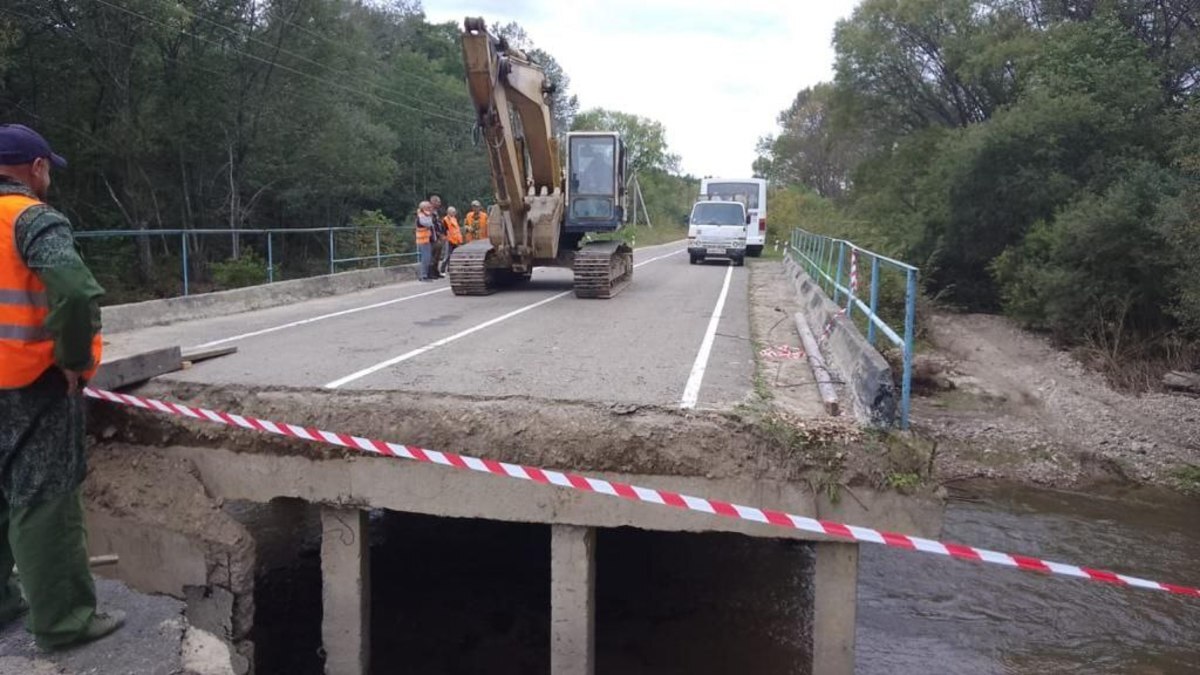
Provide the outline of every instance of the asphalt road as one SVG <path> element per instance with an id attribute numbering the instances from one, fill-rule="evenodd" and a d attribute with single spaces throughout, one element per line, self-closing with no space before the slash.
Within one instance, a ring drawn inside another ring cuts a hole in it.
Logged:
<path id="1" fill-rule="evenodd" d="M 528 396 L 536 398 L 725 409 L 747 398 L 752 391 L 753 359 L 749 340 L 748 267 L 732 268 L 721 262 L 690 266 L 682 242 L 636 250 L 634 282 L 611 300 L 579 300 L 572 295 L 570 271 L 539 267 L 530 283 L 485 297 L 454 297 L 444 280 L 432 283 L 410 282 L 254 312 L 109 335 L 111 354 L 124 354 L 165 346 L 238 346 L 239 353 L 200 363 L 166 378 L 199 383 L 371 390 L 405 390 L 480 396 Z M 720 301 L 720 317 L 713 320 Z"/>

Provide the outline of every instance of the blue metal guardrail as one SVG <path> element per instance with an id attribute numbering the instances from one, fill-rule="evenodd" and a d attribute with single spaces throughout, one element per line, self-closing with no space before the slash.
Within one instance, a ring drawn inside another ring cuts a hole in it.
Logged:
<path id="1" fill-rule="evenodd" d="M 338 264 L 352 262 L 375 261 L 377 267 L 382 267 L 385 260 L 417 256 L 415 249 L 409 252 L 395 253 L 384 253 L 381 244 L 381 233 L 392 233 L 404 236 L 406 242 L 411 243 L 413 239 L 413 228 L 392 226 L 356 227 L 307 228 L 227 229 L 195 229 L 189 230 L 173 229 L 85 231 L 75 231 L 76 239 L 87 239 L 153 237 L 178 237 L 181 256 L 181 271 L 183 295 L 189 295 L 189 236 L 221 236 L 266 235 L 266 265 L 267 283 L 274 283 L 275 263 L 274 241 L 276 235 L 315 234 L 327 234 L 329 274 L 335 274 Z M 364 233 L 373 231 L 375 255 L 338 258 L 336 234 L 344 232 Z"/>
<path id="2" fill-rule="evenodd" d="M 816 280 L 837 305 L 844 295 L 846 319 L 851 319 L 856 305 L 864 314 L 867 321 L 867 339 L 872 345 L 876 344 L 876 329 L 902 350 L 903 360 L 902 387 L 900 406 L 902 429 L 908 429 L 909 423 L 918 268 L 859 247 L 848 241 L 816 234 L 800 229 L 793 229 L 788 252 L 798 264 L 802 264 L 810 276 Z M 903 273 L 905 278 L 905 307 L 903 337 L 877 313 L 881 267 Z M 865 303 L 850 286 L 850 256 L 855 253 L 861 270 L 863 260 L 870 259 L 869 273 L 870 287 L 869 301 Z"/>

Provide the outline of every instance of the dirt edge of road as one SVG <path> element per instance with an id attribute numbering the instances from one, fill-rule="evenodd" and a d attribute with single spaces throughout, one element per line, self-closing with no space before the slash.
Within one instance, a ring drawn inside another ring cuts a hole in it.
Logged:
<path id="1" fill-rule="evenodd" d="M 917 470 L 923 459 L 902 445 L 863 432 L 841 420 L 801 419 L 777 410 L 744 406 L 730 412 L 696 412 L 648 406 L 601 405 L 520 397 L 478 399 L 414 392 L 360 392 L 147 383 L 136 394 L 264 419 L 506 462 L 571 471 L 716 478 L 759 478 L 806 483 L 835 497 L 838 486 L 891 487 L 886 476 Z M 93 408 L 90 427 L 100 453 L 113 446 L 168 447 L 178 445 L 221 448 L 246 453 L 300 454 L 316 458 L 347 456 L 354 451 L 99 402 Z"/>

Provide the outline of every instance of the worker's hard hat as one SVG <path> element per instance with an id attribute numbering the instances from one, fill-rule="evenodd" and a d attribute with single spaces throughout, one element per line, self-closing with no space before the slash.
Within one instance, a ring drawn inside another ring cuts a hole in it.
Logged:
<path id="1" fill-rule="evenodd" d="M 471 206 L 474 207 L 481 206 L 481 204 L 478 200 L 474 200 L 471 202 Z"/>

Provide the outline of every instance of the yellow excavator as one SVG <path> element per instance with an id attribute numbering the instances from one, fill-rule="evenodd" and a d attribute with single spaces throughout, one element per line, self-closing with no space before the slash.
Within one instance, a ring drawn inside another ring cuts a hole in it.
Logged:
<path id="1" fill-rule="evenodd" d="M 582 298 L 611 298 L 631 283 L 633 269 L 632 249 L 620 241 L 586 241 L 587 234 L 613 232 L 624 224 L 626 154 L 620 135 L 612 132 L 572 132 L 567 135 L 566 171 L 561 167 L 558 142 L 553 133 L 547 96 L 554 92 L 542 68 L 521 51 L 488 32 L 482 18 L 466 18 L 461 38 L 468 86 L 490 165 L 495 203 L 489 210 L 489 238 L 457 247 L 448 264 L 450 285 L 455 295 L 487 295 L 503 287 L 529 279 L 535 266 L 569 267 L 573 270 L 575 296 Z"/>

